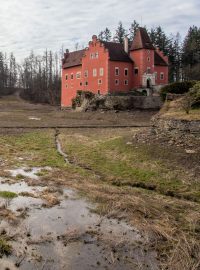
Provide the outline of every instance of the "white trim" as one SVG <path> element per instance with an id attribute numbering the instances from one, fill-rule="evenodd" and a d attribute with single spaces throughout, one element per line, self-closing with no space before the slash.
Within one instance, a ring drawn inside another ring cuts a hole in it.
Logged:
<path id="1" fill-rule="evenodd" d="M 119 76 L 120 72 L 119 71 L 119 67 L 115 67 L 115 76 Z M 116 74 L 116 70 L 118 70 L 118 73 L 117 71 L 118 74 Z"/>

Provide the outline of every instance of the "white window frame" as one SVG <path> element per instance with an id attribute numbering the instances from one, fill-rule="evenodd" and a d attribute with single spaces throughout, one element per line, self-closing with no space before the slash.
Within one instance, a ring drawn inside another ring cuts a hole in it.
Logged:
<path id="1" fill-rule="evenodd" d="M 126 76 L 127 78 L 128 74 L 129 70 L 130 69 L 126 68 L 124 70 L 124 76 Z M 127 70 L 127 75 L 126 73 Z"/>
<path id="2" fill-rule="evenodd" d="M 150 61 L 150 57 L 148 55 L 147 60 L 149 63 Z"/>
<path id="3" fill-rule="evenodd" d="M 76 75 L 76 79 L 81 79 L 81 72 L 77 72 Z"/>
<path id="4" fill-rule="evenodd" d="M 98 85 L 102 85 L 102 79 L 98 79 Z"/>
<path id="5" fill-rule="evenodd" d="M 119 72 L 119 67 L 115 67 L 115 76 L 119 76 L 120 72 Z M 116 71 L 118 71 L 116 72 Z M 117 74 L 116 73 L 117 73 Z"/>
<path id="6" fill-rule="evenodd" d="M 129 83 L 127 79 L 125 80 L 124 81 L 124 85 L 128 85 Z"/>
<path id="7" fill-rule="evenodd" d="M 104 75 L 104 68 L 100 68 L 99 71 L 99 75 L 102 76 Z"/>
<path id="8" fill-rule="evenodd" d="M 95 68 L 93 68 L 93 77 L 96 77 L 97 75 L 97 69 Z"/>
<path id="9" fill-rule="evenodd" d="M 84 77 L 87 78 L 88 78 L 88 70 L 85 70 L 84 73 Z"/>
<path id="10" fill-rule="evenodd" d="M 160 80 L 164 80 L 164 72 L 161 72 L 160 75 Z"/>
<path id="11" fill-rule="evenodd" d="M 99 51 L 95 52 L 95 57 L 93 58 L 98 59 L 99 57 L 99 53 L 97 52 Z"/>
<path id="12" fill-rule="evenodd" d="M 85 86 L 88 86 L 88 81 L 85 81 L 84 85 L 85 83 Z"/>
<path id="13" fill-rule="evenodd" d="M 119 85 L 119 79 L 115 79 L 115 85 Z"/>

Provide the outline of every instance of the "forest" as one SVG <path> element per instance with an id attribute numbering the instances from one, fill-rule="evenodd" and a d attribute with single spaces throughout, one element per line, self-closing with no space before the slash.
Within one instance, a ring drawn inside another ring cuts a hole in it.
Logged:
<path id="1" fill-rule="evenodd" d="M 22 97 L 33 102 L 46 103 L 53 105 L 57 105 L 60 103 L 61 85 L 61 57 L 59 53 L 47 50 L 41 55 L 36 55 L 32 50 L 29 56 L 24 59 L 20 65 L 12 52 L 9 56 L 4 52 L 0 52 L 0 95 L 4 95 L 11 94 L 18 91 Z M 193 80 L 200 80 L 200 27 L 194 26 L 189 27 L 186 36 L 182 39 L 179 33 L 175 33 L 168 35 L 161 26 L 158 26 L 147 30 L 154 45 L 159 47 L 169 58 L 169 76 L 170 82 Z M 108 27 L 107 27 L 99 33 L 98 38 L 105 41 L 111 41 L 123 43 L 125 36 L 128 36 L 130 43 L 132 40 L 140 24 L 134 20 L 129 29 L 124 28 L 123 23 L 120 21 L 113 34 Z M 75 50 L 79 50 L 79 45 L 75 43 Z"/>

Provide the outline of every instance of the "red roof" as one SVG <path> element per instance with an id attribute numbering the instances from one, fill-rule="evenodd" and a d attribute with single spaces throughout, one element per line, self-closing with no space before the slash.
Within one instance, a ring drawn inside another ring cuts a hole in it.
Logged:
<path id="1" fill-rule="evenodd" d="M 146 29 L 141 27 L 137 30 L 137 31 L 133 40 L 132 45 L 130 50 L 133 51 L 131 50 L 145 49 L 149 49 L 153 50 L 155 49 L 152 42 L 151 41 L 148 34 Z"/>

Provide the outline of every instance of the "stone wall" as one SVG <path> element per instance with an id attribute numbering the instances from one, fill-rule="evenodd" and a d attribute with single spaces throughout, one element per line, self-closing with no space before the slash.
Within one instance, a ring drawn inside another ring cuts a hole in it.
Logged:
<path id="1" fill-rule="evenodd" d="M 101 96 L 95 95 L 92 99 L 82 98 L 81 99 L 81 105 L 80 107 L 76 107 L 76 110 L 81 111 L 102 109 L 105 110 L 119 110 L 126 111 L 124 110 L 144 109 L 159 110 L 163 104 L 160 97 L 158 96 L 121 96 L 115 95 Z"/>
<path id="2" fill-rule="evenodd" d="M 152 125 L 153 129 L 157 134 L 161 134 L 172 135 L 176 133 L 183 134 L 187 134 L 200 135 L 200 120 L 193 120 L 193 121 L 177 119 L 169 119 L 156 116 L 152 120 Z"/>

